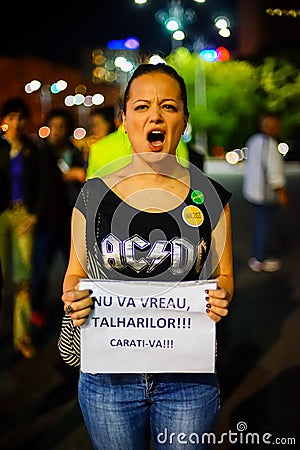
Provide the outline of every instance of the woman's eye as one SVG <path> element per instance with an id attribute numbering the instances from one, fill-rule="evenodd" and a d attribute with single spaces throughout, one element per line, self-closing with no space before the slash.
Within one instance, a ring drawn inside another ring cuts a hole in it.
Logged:
<path id="1" fill-rule="evenodd" d="M 141 110 L 143 110 L 147 108 L 147 105 L 137 105 L 135 108 L 136 111 Z"/>
<path id="2" fill-rule="evenodd" d="M 165 106 L 164 104 L 164 108 L 168 110 L 178 111 L 177 110 L 177 109 L 174 105 L 170 104 L 166 104 Z"/>

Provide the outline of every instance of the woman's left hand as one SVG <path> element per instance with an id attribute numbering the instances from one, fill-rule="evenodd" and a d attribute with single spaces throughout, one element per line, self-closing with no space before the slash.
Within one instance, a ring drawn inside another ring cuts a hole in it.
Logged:
<path id="1" fill-rule="evenodd" d="M 72 319 L 74 326 L 80 326 L 84 324 L 87 320 L 90 313 L 94 308 L 93 298 L 91 297 L 92 293 L 89 289 L 84 290 L 80 290 L 75 287 L 75 289 L 69 290 L 63 293 L 62 297 L 61 297 L 64 303 L 64 311 L 69 314 Z"/>
<path id="2" fill-rule="evenodd" d="M 218 322 L 224 317 L 228 315 L 228 309 L 230 302 L 230 293 L 226 289 L 222 288 L 216 289 L 205 290 L 207 303 L 206 306 L 206 312 L 213 321 Z"/>

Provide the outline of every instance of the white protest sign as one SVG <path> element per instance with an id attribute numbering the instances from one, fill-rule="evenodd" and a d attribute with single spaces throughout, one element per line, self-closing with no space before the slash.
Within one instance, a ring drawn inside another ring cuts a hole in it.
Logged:
<path id="1" fill-rule="evenodd" d="M 217 285 L 215 280 L 172 283 L 155 282 L 96 280 L 85 279 L 80 282 L 80 289 L 92 289 L 95 300 L 95 307 L 86 324 L 81 327 L 81 371 L 92 373 L 145 373 L 168 372 L 215 372 L 215 323 L 206 315 L 205 289 L 215 289 Z"/>

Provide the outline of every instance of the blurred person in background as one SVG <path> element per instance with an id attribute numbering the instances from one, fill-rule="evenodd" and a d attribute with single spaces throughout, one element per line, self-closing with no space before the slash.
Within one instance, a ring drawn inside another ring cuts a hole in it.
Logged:
<path id="1" fill-rule="evenodd" d="M 4 292 L 4 299 L 11 297 L 11 289 L 14 303 L 13 310 L 13 340 L 15 349 L 20 352 L 26 358 L 32 358 L 35 353 L 32 336 L 31 319 L 31 303 L 29 287 L 30 281 L 33 231 L 36 220 L 37 197 L 39 190 L 39 149 L 29 136 L 26 129 L 30 115 L 29 106 L 20 98 L 11 98 L 3 103 L 1 110 L 0 159 L 1 186 L 0 240 L 0 257 L 3 274 Z M 6 305 L 2 304 L 2 315 Z"/>
<path id="2" fill-rule="evenodd" d="M 55 257 L 59 251 L 67 264 L 70 246 L 70 226 L 71 212 L 81 186 L 86 176 L 83 157 L 79 149 L 72 144 L 71 138 L 74 128 L 74 120 L 69 111 L 59 108 L 53 108 L 47 115 L 46 124 L 49 128 L 49 135 L 40 142 L 41 164 L 41 182 L 38 199 L 37 220 L 35 227 L 33 246 L 31 287 L 32 301 L 32 323 L 37 327 L 46 325 L 45 303 L 48 292 L 49 273 Z"/>
<path id="3" fill-rule="evenodd" d="M 91 146 L 108 134 L 112 133 L 116 130 L 115 109 L 113 106 L 99 106 L 91 110 L 90 115 L 89 126 L 89 130 L 88 134 L 84 139 L 78 140 L 74 143 L 81 151 L 87 164 L 89 158 Z"/>
<path id="4" fill-rule="evenodd" d="M 116 130 L 115 114 L 115 110 L 113 106 L 102 106 L 92 109 L 90 116 L 90 128 L 89 133 L 90 145 L 96 142 L 108 134 Z"/>
<path id="5" fill-rule="evenodd" d="M 10 145 L 7 139 L 3 139 L 4 134 L 1 126 L 0 153 L 0 194 L 1 192 L 0 199 L 0 219 L 2 213 L 6 209 L 9 202 L 10 184 L 10 173 L 7 169 L 7 159 L 4 155 L 9 154 L 10 150 Z M 4 276 L 2 267 L 1 254 L 0 257 L 0 311 L 3 312 L 2 309 L 4 298 L 4 286 L 5 288 L 4 280 Z M 1 232 L 1 220 L 0 222 L 0 234 Z M 2 240 L 2 233 L 1 238 Z"/>
<path id="6" fill-rule="evenodd" d="M 108 134 L 92 144 L 90 148 L 87 169 L 87 178 L 91 178 L 101 176 L 105 173 L 110 173 L 120 168 L 129 163 L 132 155 L 131 145 L 124 130 L 122 123 L 114 132 Z"/>
<path id="7" fill-rule="evenodd" d="M 281 269 L 281 261 L 270 253 L 277 250 L 272 249 L 274 236 L 276 213 L 278 205 L 286 207 L 288 203 L 288 198 L 286 188 L 286 179 L 284 171 L 284 162 L 283 157 L 278 150 L 278 143 L 277 139 L 281 130 L 281 124 L 279 118 L 271 114 L 264 114 L 259 119 L 259 131 L 249 138 L 246 143 L 245 160 L 245 167 L 243 183 L 243 192 L 244 198 L 252 205 L 253 217 L 252 252 L 251 257 L 248 262 L 249 268 L 255 272 L 274 272 Z"/>

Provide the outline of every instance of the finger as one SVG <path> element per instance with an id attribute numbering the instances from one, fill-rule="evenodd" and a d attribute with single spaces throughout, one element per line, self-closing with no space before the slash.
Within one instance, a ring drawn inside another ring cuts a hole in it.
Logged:
<path id="1" fill-rule="evenodd" d="M 94 310 L 94 299 L 91 297 L 89 297 L 82 300 L 78 300 L 70 303 L 66 302 L 65 305 L 65 312 L 68 308 L 70 313 L 77 312 L 87 309 L 89 309 L 89 313 L 93 308 Z M 72 308 L 72 312 L 71 310 Z"/>
<path id="2" fill-rule="evenodd" d="M 74 326 L 81 326 L 85 324 L 88 318 L 86 317 L 81 319 L 76 319 L 72 320 Z"/>
<path id="3" fill-rule="evenodd" d="M 78 301 L 91 296 L 93 292 L 92 291 L 88 289 L 84 290 L 80 290 L 74 289 L 73 290 L 69 290 L 64 292 L 62 296 L 62 300 L 65 302 L 71 302 Z"/>
<path id="4" fill-rule="evenodd" d="M 225 298 L 225 299 L 219 297 L 215 297 L 212 293 L 212 295 L 206 295 L 205 297 L 205 301 L 209 304 L 217 307 L 224 308 L 228 308 L 229 304 L 230 303 L 228 299 Z M 209 292 L 213 292 L 214 294 L 214 290 Z"/>
<path id="5" fill-rule="evenodd" d="M 207 303 L 208 304 L 215 308 L 228 309 L 229 305 L 229 301 L 227 300 L 222 300 L 211 297 L 206 299 Z"/>
<path id="6" fill-rule="evenodd" d="M 216 322 L 219 322 L 222 318 L 227 316 L 228 314 L 228 310 L 226 309 L 216 309 L 210 308 L 206 310 L 206 312 L 209 317 Z"/>
<path id="7" fill-rule="evenodd" d="M 73 311 L 70 315 L 73 321 L 76 320 L 88 319 L 89 315 L 91 312 L 91 307 L 89 306 L 83 309 L 78 310 L 80 311 Z"/>
<path id="8" fill-rule="evenodd" d="M 69 291 L 65 291 L 61 297 L 62 301 L 67 302 L 71 303 L 69 302 L 75 301 L 75 295 L 74 290 L 67 290 Z"/>
<path id="9" fill-rule="evenodd" d="M 210 297 L 218 298 L 222 299 L 226 299 L 228 295 L 227 291 L 225 289 L 221 288 L 217 289 L 206 290 L 205 293 Z"/>
<path id="10" fill-rule="evenodd" d="M 211 319 L 215 322 L 217 322 L 215 323 L 219 322 L 222 318 L 223 317 L 216 314 L 212 311 L 211 310 L 207 310 L 207 313 L 210 318 Z"/>
<path id="11" fill-rule="evenodd" d="M 94 311 L 94 304 L 95 298 L 93 297 L 88 297 L 81 300 L 79 300 L 71 302 L 65 302 L 64 306 L 64 310 L 66 314 L 68 314 L 73 318 L 75 317 L 74 312 L 79 313 L 80 311 L 80 315 L 81 316 L 77 315 L 78 318 L 82 316 L 82 311 L 86 311 L 86 314 L 83 315 L 88 315 L 93 309 Z"/>

